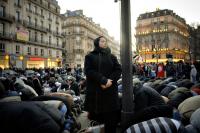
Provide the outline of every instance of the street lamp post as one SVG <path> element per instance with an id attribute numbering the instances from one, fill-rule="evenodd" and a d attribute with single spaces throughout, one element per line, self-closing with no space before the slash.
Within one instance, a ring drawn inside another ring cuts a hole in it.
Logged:
<path id="1" fill-rule="evenodd" d="M 132 50 L 131 43 L 132 45 L 131 38 L 131 21 L 130 4 L 130 0 L 121 0 L 121 26 L 120 43 L 121 47 L 120 45 L 121 50 L 120 50 L 122 66 L 122 84 L 123 88 L 122 105 L 121 119 L 122 118 L 121 124 L 122 128 L 123 128 L 130 119 L 133 114 L 134 108 L 134 101 L 133 96 L 134 98 L 133 92 L 132 73 Z"/>
<path id="2" fill-rule="evenodd" d="M 158 65 L 158 43 L 156 43 L 156 62 Z"/>

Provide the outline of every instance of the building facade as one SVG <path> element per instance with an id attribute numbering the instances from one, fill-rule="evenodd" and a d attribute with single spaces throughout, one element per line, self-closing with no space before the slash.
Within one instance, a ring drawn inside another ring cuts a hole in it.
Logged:
<path id="1" fill-rule="evenodd" d="M 142 56 L 144 62 L 166 62 L 168 57 L 169 58 L 173 58 L 173 61 L 186 60 L 190 59 L 189 58 L 189 36 L 188 27 L 184 19 L 177 15 L 171 10 L 165 9 L 166 10 L 161 10 L 157 9 L 156 11 L 143 14 L 140 15 L 137 20 L 136 33 L 135 38 L 136 36 L 136 45 L 138 53 Z"/>
<path id="2" fill-rule="evenodd" d="M 65 55 L 63 63 L 71 67 L 83 67 L 84 65 L 84 61 L 85 55 L 94 49 L 94 46 L 93 41 L 96 37 L 100 36 L 104 36 L 107 40 L 108 45 L 111 49 L 112 53 L 116 55 L 119 60 L 119 55 L 120 53 L 119 48 L 119 44 L 118 42 L 114 40 L 114 38 L 109 36 L 107 30 L 101 28 L 99 24 L 94 23 L 91 18 L 89 18 L 84 15 L 82 10 L 77 10 L 75 11 L 68 11 L 64 14 L 63 15 L 63 25 L 62 30 L 63 28 L 64 37 L 63 44 L 65 48 L 65 52 L 64 55 Z"/>
<path id="3" fill-rule="evenodd" d="M 191 61 L 200 61 L 200 51 L 199 53 L 200 49 L 200 26 L 195 27 L 197 28 L 189 26 L 189 30 L 190 36 L 189 35 L 190 50 L 190 55 Z"/>
<path id="4" fill-rule="evenodd" d="M 61 34 L 61 21 L 60 8 L 56 0 L 1 0 L 0 3 L 0 67 L 4 67 L 30 68 L 37 67 L 35 68 L 54 67 L 60 67 L 62 63 L 62 40 L 63 38 Z"/>

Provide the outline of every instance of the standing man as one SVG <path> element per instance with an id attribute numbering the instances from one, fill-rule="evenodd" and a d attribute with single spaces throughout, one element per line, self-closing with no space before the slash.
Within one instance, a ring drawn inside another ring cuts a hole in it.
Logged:
<path id="1" fill-rule="evenodd" d="M 116 128 L 118 121 L 119 123 L 120 115 L 120 107 L 118 95 L 117 84 L 117 80 L 120 78 L 121 74 L 121 66 L 118 62 L 116 57 L 112 54 L 106 43 L 106 40 L 102 35 L 94 40 L 94 46 L 95 46 L 94 50 L 87 55 L 86 54 L 85 61 L 85 65 L 84 63 L 86 77 L 87 79 L 86 95 L 85 104 L 85 110 L 88 111 L 89 115 L 89 119 L 95 120 L 101 124 L 105 124 L 105 133 L 116 133 Z"/>

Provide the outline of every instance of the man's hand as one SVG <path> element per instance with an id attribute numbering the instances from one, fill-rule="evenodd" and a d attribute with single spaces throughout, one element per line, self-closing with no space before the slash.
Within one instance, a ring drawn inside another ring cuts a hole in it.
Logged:
<path id="1" fill-rule="evenodd" d="M 112 80 L 110 79 L 109 78 L 106 84 L 107 85 L 101 85 L 102 89 L 104 90 L 110 87 L 111 85 L 112 87 Z"/>

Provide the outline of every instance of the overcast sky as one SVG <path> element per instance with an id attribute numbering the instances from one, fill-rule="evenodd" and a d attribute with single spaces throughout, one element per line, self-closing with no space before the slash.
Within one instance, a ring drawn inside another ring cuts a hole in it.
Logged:
<path id="1" fill-rule="evenodd" d="M 120 36 L 120 13 L 119 2 L 115 4 L 114 0 L 57 0 L 59 5 L 61 8 L 61 13 L 63 13 L 67 10 L 77 10 L 81 9 L 83 10 L 83 14 L 87 16 L 88 17 L 92 17 L 94 22 L 101 25 L 101 27 L 107 29 L 110 36 L 114 36 L 116 40 L 119 40 Z M 130 0 L 131 2 L 131 11 L 132 31 L 134 32 L 136 20 L 140 13 L 141 14 L 147 12 L 151 12 L 156 10 L 156 8 L 164 9 L 168 9 L 172 10 L 178 15 L 185 19 L 187 24 L 195 23 L 200 22 L 200 0 Z"/>

